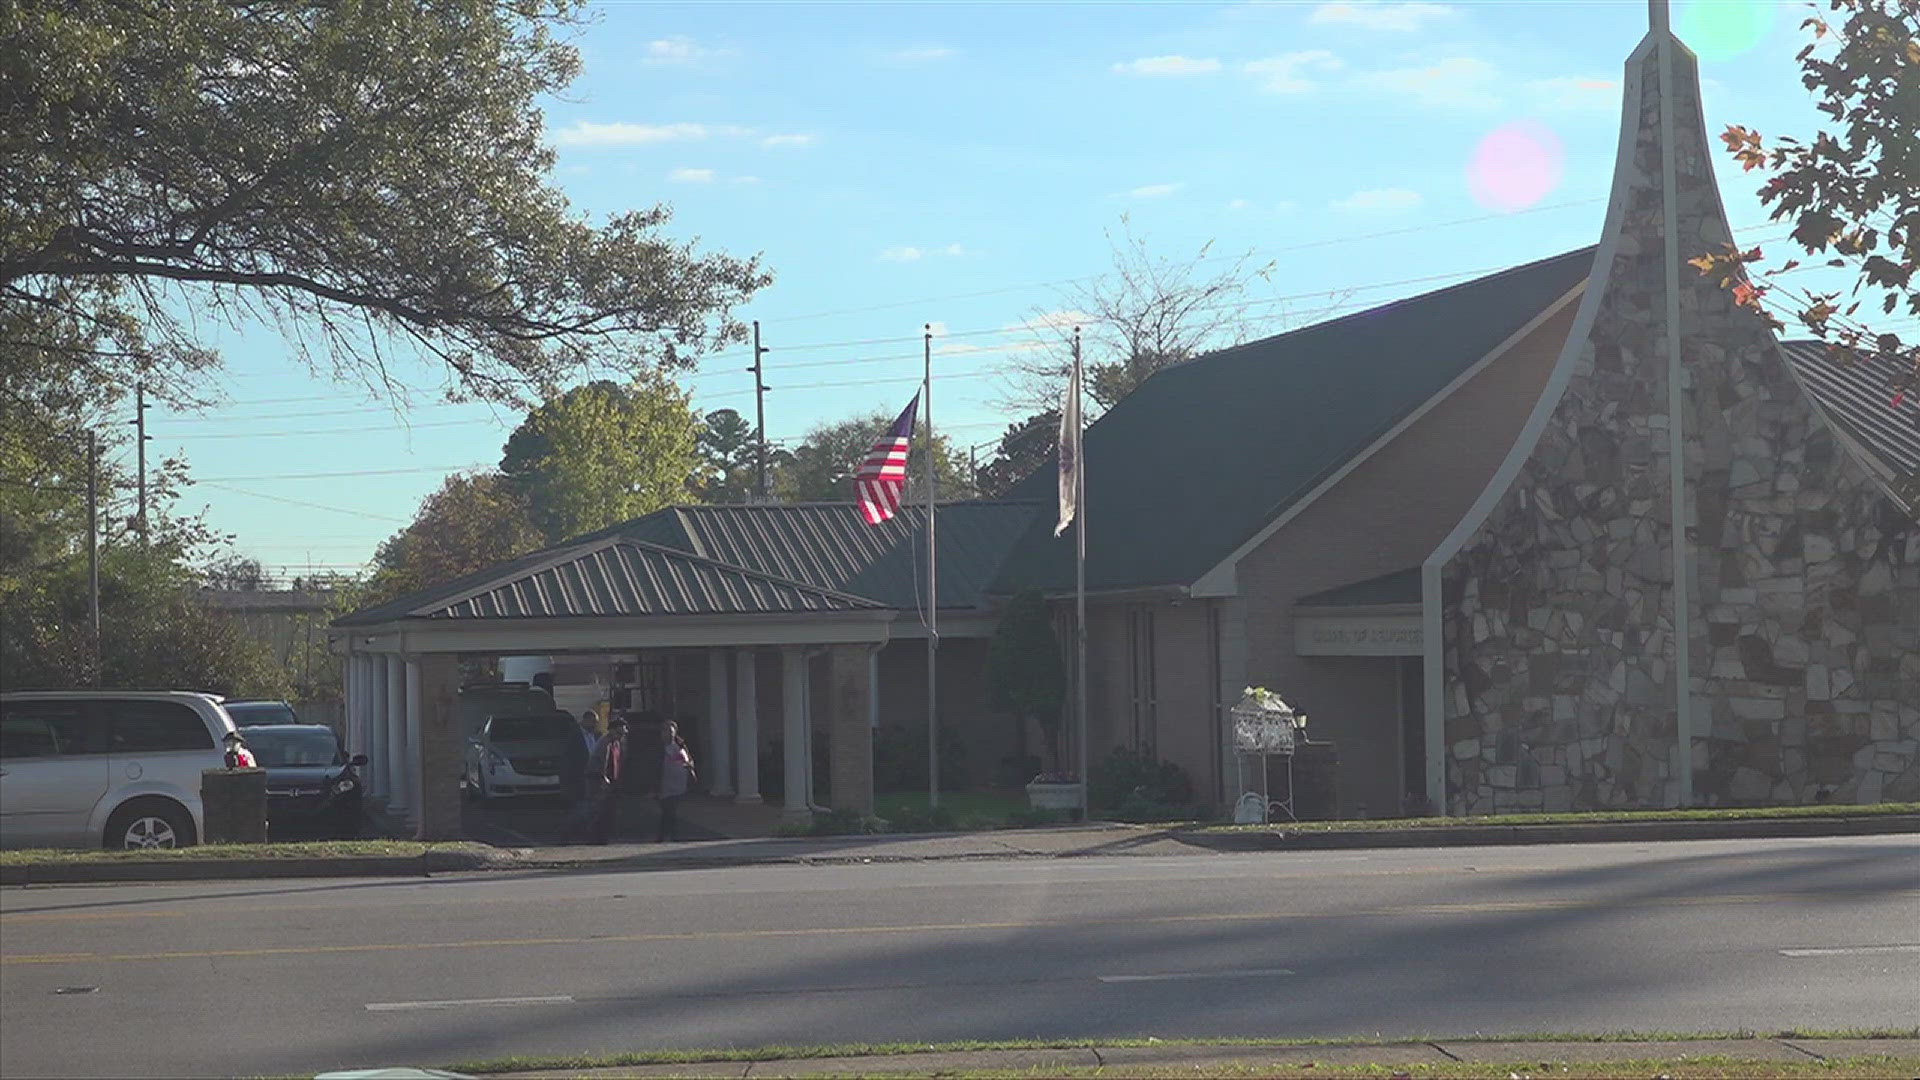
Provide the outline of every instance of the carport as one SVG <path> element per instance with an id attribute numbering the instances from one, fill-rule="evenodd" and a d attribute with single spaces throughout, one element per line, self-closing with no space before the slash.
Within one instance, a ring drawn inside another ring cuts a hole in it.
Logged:
<path id="1" fill-rule="evenodd" d="M 785 809 L 795 816 L 809 812 L 813 701 L 825 702 L 833 809 L 873 812 L 872 748 L 878 649 L 889 641 L 898 612 L 866 597 L 721 562 L 623 534 L 582 538 L 335 621 L 329 637 L 334 651 L 345 658 L 347 738 L 351 752 L 367 752 L 370 794 L 391 822 L 423 840 L 457 837 L 461 831 L 460 785 L 466 736 L 456 717 L 460 657 L 693 651 L 704 658 L 706 689 L 699 737 L 707 752 L 701 766 L 713 792 L 747 804 L 761 801 L 757 753 L 762 719 L 760 666 L 778 664 L 779 722 L 783 731 Z M 825 668 L 826 693 L 815 695 L 814 669 Z"/>

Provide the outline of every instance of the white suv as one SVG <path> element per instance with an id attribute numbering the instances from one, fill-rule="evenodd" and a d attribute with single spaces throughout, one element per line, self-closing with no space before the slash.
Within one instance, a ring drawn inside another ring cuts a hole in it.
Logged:
<path id="1" fill-rule="evenodd" d="M 97 691 L 51 691 L 0 693 L 0 848 L 103 845 L 109 848 L 159 848 L 191 845 L 202 835 L 201 773 L 224 765 L 223 736 L 235 727 L 216 696 L 185 692 Z"/>

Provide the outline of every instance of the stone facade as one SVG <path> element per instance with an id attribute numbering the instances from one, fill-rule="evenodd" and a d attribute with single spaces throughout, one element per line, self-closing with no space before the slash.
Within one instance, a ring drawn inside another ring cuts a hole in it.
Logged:
<path id="1" fill-rule="evenodd" d="M 1675 613 L 1661 106 L 1671 104 L 1680 260 L 1719 248 L 1730 236 L 1714 183 L 1692 54 L 1657 30 L 1629 60 L 1620 154 L 1604 242 L 1588 287 L 1591 322 L 1577 325 L 1562 357 L 1558 396 L 1511 485 L 1440 569 L 1444 746 L 1449 813 L 1675 806 L 1690 786 L 1697 806 L 1920 798 L 1920 537 L 1807 399 L 1763 322 L 1690 267 L 1679 267 L 1686 576 L 1685 641 L 1679 640 Z M 1690 668 L 1692 745 L 1681 752 L 1677 719 L 1682 647 Z M 1673 85 L 1662 86 L 1659 42 L 1669 41 Z"/>

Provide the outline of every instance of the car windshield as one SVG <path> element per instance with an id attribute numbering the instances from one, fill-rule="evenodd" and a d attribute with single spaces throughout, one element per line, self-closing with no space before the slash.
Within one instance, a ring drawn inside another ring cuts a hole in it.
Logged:
<path id="1" fill-rule="evenodd" d="M 489 736 L 494 741 L 558 740 L 566 738 L 574 728 L 570 717 L 564 714 L 553 714 L 546 716 L 509 717 L 495 717 L 489 725 Z"/>
<path id="2" fill-rule="evenodd" d="M 298 722 L 298 718 L 291 707 L 283 702 L 227 702 L 224 707 L 237 726 L 246 726 L 266 724 L 289 724 Z"/>
<path id="3" fill-rule="evenodd" d="M 341 749 L 334 733 L 326 728 L 277 730 L 258 729 L 248 732 L 245 738 L 260 764 L 265 767 L 327 766 L 342 763 Z"/>

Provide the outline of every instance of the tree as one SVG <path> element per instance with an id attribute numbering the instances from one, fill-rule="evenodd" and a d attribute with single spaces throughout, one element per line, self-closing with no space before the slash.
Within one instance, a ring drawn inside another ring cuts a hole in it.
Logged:
<path id="1" fill-rule="evenodd" d="M 1274 301 L 1244 300 L 1255 279 L 1266 282 L 1274 263 L 1255 265 L 1253 251 L 1234 256 L 1213 256 L 1211 240 L 1186 259 L 1173 259 L 1154 253 L 1123 214 L 1118 238 L 1108 232 L 1112 269 L 1093 280 L 1074 283 L 1061 292 L 1055 312 L 1037 312 L 1027 323 L 1037 336 L 1037 348 L 1018 354 L 1005 371 L 1009 386 L 1003 405 L 1025 414 L 1057 408 L 1071 361 L 1072 330 L 1081 327 L 1087 393 L 1100 408 L 1111 407 L 1154 373 L 1208 351 L 1243 341 L 1254 325 L 1285 316 Z"/>
<path id="2" fill-rule="evenodd" d="M 552 542 L 645 514 L 685 499 L 687 481 L 698 469 L 697 440 L 700 423 L 683 392 L 663 374 L 653 370 L 626 385 L 602 380 L 571 389 L 533 409 L 504 445 L 500 474 L 523 495 L 533 524 Z"/>
<path id="3" fill-rule="evenodd" d="M 703 501 L 720 504 L 748 502 L 755 492 L 758 447 L 760 442 L 752 425 L 734 409 L 720 409 L 707 413 L 698 438 L 701 471 L 690 486 Z M 766 468 L 770 478 L 789 462 L 791 454 L 769 445 L 766 452 Z"/>
<path id="4" fill-rule="evenodd" d="M 1036 414 L 1009 426 L 1000 438 L 995 457 L 977 471 L 976 483 L 981 497 L 994 498 L 1005 495 L 1013 486 L 1038 469 L 1054 462 L 1056 457 L 1060 422 L 1060 412 L 1056 409 Z"/>
<path id="5" fill-rule="evenodd" d="M 1781 276 L 1803 267 L 1797 258 L 1764 268 L 1763 250 L 1732 247 L 1694 259 L 1693 264 L 1734 291 L 1737 302 L 1755 308 L 1778 331 L 1791 319 L 1828 344 L 1840 359 L 1880 356 L 1898 361 L 1902 373 L 1888 389 L 1894 407 L 1920 390 L 1920 335 L 1896 333 L 1885 321 L 1896 313 L 1920 318 L 1920 0 L 1829 0 L 1830 10 L 1845 17 L 1838 28 L 1816 14 L 1802 23 L 1815 39 L 1798 53 L 1802 85 L 1819 98 L 1817 108 L 1840 129 L 1817 133 L 1810 142 L 1781 136 L 1768 145 L 1758 130 L 1731 125 L 1721 137 L 1744 170 L 1769 174 L 1758 194 L 1774 220 L 1793 220 L 1792 242 L 1826 267 L 1854 280 L 1850 290 L 1824 291 L 1780 281 Z M 1920 508 L 1920 478 L 1908 477 L 1909 501 Z"/>
<path id="6" fill-rule="evenodd" d="M 776 494 L 786 502 L 846 501 L 853 498 L 853 474 L 878 439 L 890 430 L 897 417 L 883 412 L 815 426 L 793 450 L 772 481 Z M 967 466 L 944 434 L 934 438 L 937 494 L 941 499 L 967 499 L 975 494 Z M 924 499 L 924 424 L 918 424 L 911 449 L 906 499 Z"/>
<path id="7" fill-rule="evenodd" d="M 374 573 L 363 594 L 353 595 L 358 606 L 366 606 L 455 579 L 543 547 L 544 537 L 532 523 L 522 491 L 496 472 L 449 475 L 440 488 L 424 500 L 412 523 L 381 544 L 374 557 Z M 334 581 L 336 598 L 356 592 Z"/>
<path id="8" fill-rule="evenodd" d="M 1066 693 L 1064 667 L 1051 616 L 1043 596 L 1035 590 L 1015 595 L 1005 610 L 990 642 L 986 674 L 992 706 L 1013 716 L 1017 725 L 1019 753 L 1026 756 L 1026 731 L 1029 721 L 1038 723 L 1046 739 L 1053 770 L 1061 768 L 1060 728 Z"/>
<path id="9" fill-rule="evenodd" d="M 261 591 L 271 588 L 264 566 L 258 559 L 234 553 L 227 553 L 206 563 L 195 575 L 203 588 L 237 591 Z"/>
<path id="10" fill-rule="evenodd" d="M 205 317 L 254 316 L 279 324 L 306 363 L 381 386 L 395 341 L 445 363 L 453 393 L 503 400 L 542 391 L 589 363 L 624 372 L 689 363 L 690 356 L 744 336 L 730 311 L 771 279 L 756 261 L 702 253 L 660 235 L 670 212 L 660 205 L 590 224 L 546 181 L 555 157 L 545 142 L 540 99 L 563 91 L 580 68 L 577 51 L 566 40 L 585 10 L 576 0 L 291 4 L 261 0 L 78 0 L 0 5 L 0 260 L 0 340 L 7 352 L 57 358 L 90 377 L 171 385 L 215 362 L 200 335 Z"/>

